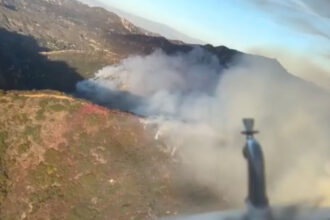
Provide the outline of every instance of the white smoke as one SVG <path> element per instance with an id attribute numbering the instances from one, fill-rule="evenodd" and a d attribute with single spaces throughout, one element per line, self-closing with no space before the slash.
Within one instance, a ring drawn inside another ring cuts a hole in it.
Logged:
<path id="1" fill-rule="evenodd" d="M 242 206 L 246 193 L 246 165 L 242 155 L 244 139 L 240 133 L 242 129 L 241 118 L 252 117 L 256 119 L 256 126 L 261 132 L 257 137 L 262 145 L 265 155 L 269 197 L 272 203 L 319 202 L 320 205 L 330 205 L 330 132 L 330 101 L 329 94 L 289 74 L 274 61 L 260 57 L 240 56 L 233 61 L 230 68 L 225 69 L 218 63 L 218 58 L 200 48 L 196 48 L 190 52 L 168 55 L 159 50 L 148 56 L 135 56 L 124 60 L 118 65 L 105 67 L 96 73 L 94 78 L 77 83 L 77 90 L 80 94 L 110 107 L 133 112 L 146 117 L 146 123 L 157 125 L 158 129 L 155 137 L 164 143 L 176 157 L 181 159 L 183 166 L 182 179 L 188 181 L 195 181 L 206 187 L 232 207 Z"/>

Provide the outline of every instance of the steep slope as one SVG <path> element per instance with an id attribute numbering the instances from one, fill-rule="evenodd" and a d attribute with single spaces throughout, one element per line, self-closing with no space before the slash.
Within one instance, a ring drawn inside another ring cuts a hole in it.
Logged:
<path id="1" fill-rule="evenodd" d="M 193 208 L 206 210 L 217 207 L 225 207 L 222 201 L 209 194 L 208 189 L 199 187 L 192 182 L 187 185 L 180 184 L 180 177 L 177 171 L 178 165 L 162 146 L 161 142 L 154 139 L 153 128 L 146 126 L 143 119 L 130 114 L 106 109 L 82 100 L 76 99 L 61 93 L 51 91 L 29 92 L 0 92 L 0 219 L 116 219 L 120 220 L 135 219 L 146 220 L 161 216 L 174 215 Z"/>
<path id="2" fill-rule="evenodd" d="M 1 93 L 0 100 L 0 147 L 1 151 L 0 178 L 0 219 L 132 219 L 148 219 L 156 215 L 164 215 L 172 213 L 176 210 L 176 202 L 171 192 L 171 173 L 168 156 L 156 148 L 150 147 L 155 145 L 154 140 L 144 132 L 143 125 L 137 117 L 125 113 L 110 111 L 83 101 L 74 99 L 59 93 L 48 92 L 44 93 Z"/>

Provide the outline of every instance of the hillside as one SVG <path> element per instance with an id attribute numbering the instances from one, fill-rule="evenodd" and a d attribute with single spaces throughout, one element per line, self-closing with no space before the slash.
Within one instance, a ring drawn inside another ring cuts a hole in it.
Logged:
<path id="1" fill-rule="evenodd" d="M 184 185 L 184 189 L 180 188 L 171 156 L 159 147 L 162 143 L 157 142 L 145 126 L 142 119 L 130 114 L 110 110 L 53 91 L 41 92 L 0 92 L 0 99 L 1 106 L 0 111 L 0 219 L 116 219 L 120 220 L 133 219 L 152 219 L 156 216 L 174 215 L 195 206 L 206 208 L 208 198 L 212 200 L 212 205 L 217 204 L 213 197 L 205 197 L 205 189 L 199 194 L 197 188 L 190 188 Z M 201 200 L 191 201 L 192 196 L 199 196 Z"/>
<path id="2" fill-rule="evenodd" d="M 19 90 L 34 89 L 52 89 L 72 93 L 76 83 L 83 79 L 92 77 L 96 71 L 105 66 L 118 63 L 124 58 L 136 54 L 148 54 L 159 47 L 168 53 L 192 51 L 193 46 L 182 42 L 168 40 L 162 37 L 158 37 L 136 26 L 114 14 L 101 8 L 88 6 L 73 0 L 0 0 L 0 89 L 15 89 Z M 223 47 L 214 47 L 208 46 L 203 47 L 216 55 L 221 63 L 228 64 L 232 58 L 239 52 Z"/>

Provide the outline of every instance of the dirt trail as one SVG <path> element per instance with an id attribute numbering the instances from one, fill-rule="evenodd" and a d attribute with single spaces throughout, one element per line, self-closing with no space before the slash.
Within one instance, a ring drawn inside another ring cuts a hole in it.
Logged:
<path id="1" fill-rule="evenodd" d="M 67 50 L 61 50 L 49 51 L 45 51 L 39 52 L 39 54 L 44 55 L 55 55 L 67 53 L 85 54 L 86 54 L 90 51 L 84 50 L 79 50 L 69 49 Z M 97 52 L 102 52 L 109 56 L 112 55 L 112 56 L 116 56 L 119 55 L 113 52 L 108 50 L 104 50 L 99 48 L 95 48 L 93 49 Z"/>
<path id="2" fill-rule="evenodd" d="M 86 51 L 80 50 L 60 50 L 56 51 L 42 52 L 40 52 L 40 54 L 45 55 L 53 55 L 65 53 L 83 53 Z"/>
<path id="3" fill-rule="evenodd" d="M 72 101 L 75 100 L 71 97 L 65 96 L 65 95 L 49 94 L 39 93 L 41 94 L 24 94 L 20 95 L 22 96 L 30 98 L 53 98 L 57 99 L 66 100 Z"/>

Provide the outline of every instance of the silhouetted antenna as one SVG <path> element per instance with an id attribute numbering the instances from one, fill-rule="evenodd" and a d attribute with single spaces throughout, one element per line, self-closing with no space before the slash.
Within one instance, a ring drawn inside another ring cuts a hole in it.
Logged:
<path id="1" fill-rule="evenodd" d="M 245 131 L 240 132 L 245 135 L 247 135 L 247 137 L 252 136 L 257 133 L 258 133 L 260 132 L 256 130 L 252 130 L 254 129 L 254 119 L 250 118 L 246 118 L 242 120 L 244 121 L 243 122 L 245 129 Z"/>

